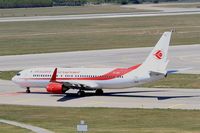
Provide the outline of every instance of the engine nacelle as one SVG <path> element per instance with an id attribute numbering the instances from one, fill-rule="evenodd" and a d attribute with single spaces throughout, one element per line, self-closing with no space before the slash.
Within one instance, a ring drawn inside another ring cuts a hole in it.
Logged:
<path id="1" fill-rule="evenodd" d="M 64 88 L 62 83 L 55 83 L 51 82 L 53 83 L 49 83 L 46 88 L 47 91 L 54 94 L 61 94 L 65 93 L 66 89 Z"/>

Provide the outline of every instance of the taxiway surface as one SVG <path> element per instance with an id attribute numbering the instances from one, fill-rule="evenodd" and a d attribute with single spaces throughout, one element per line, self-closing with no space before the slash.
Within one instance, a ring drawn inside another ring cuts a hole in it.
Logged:
<path id="1" fill-rule="evenodd" d="M 105 90 L 105 94 L 102 96 L 94 96 L 94 94 L 90 93 L 85 97 L 77 97 L 75 90 L 70 90 L 68 96 L 62 95 L 54 95 L 47 93 L 45 89 L 31 89 L 32 93 L 28 94 L 25 93 L 25 89 L 19 87 L 10 81 L 6 81 L 0 80 L 0 104 L 30 105 L 49 106 L 74 107 L 106 107 L 129 108 L 160 108 L 183 109 L 200 109 L 200 90 L 196 89 L 170 89 L 164 88 L 160 89 L 156 88 L 134 88 L 114 90 Z M 153 48 L 132 48 L 130 49 L 101 50 L 90 51 L 58 53 L 40 54 L 24 55 L 10 56 L 0 56 L 0 63 L 1 61 L 0 68 L 2 70 L 12 70 L 43 66 L 81 67 L 128 67 L 135 64 L 140 63 L 144 60 L 151 50 Z M 192 73 L 200 73 L 200 56 L 199 52 L 200 50 L 200 45 L 194 45 L 176 46 L 170 47 L 169 53 L 170 57 L 169 56 L 170 61 L 169 68 L 178 68 L 193 67 L 193 69 L 185 72 Z"/>
<path id="2" fill-rule="evenodd" d="M 138 5 L 132 4 L 134 5 L 125 5 L 121 7 L 124 8 L 134 8 L 144 10 L 152 10 L 152 12 L 141 12 L 123 13 L 113 13 L 95 14 L 90 14 L 72 15 L 66 15 L 48 16 L 38 16 L 20 17 L 6 17 L 0 18 L 0 22 L 13 22 L 30 21 L 37 21 L 62 20 L 74 20 L 87 19 L 91 19 L 110 18 L 114 18 L 133 17 L 142 17 L 159 16 L 178 15 L 183 15 L 196 14 L 200 14 L 200 9 L 198 8 L 178 8 L 162 7 L 163 4 L 145 4 Z M 160 7 L 158 6 L 160 5 Z"/>
<path id="3" fill-rule="evenodd" d="M 187 15 L 196 14 L 200 14 L 200 10 L 194 10 L 196 11 L 190 10 L 192 11 L 183 11 L 165 12 L 144 12 L 134 13 L 136 12 L 130 13 L 114 13 L 96 14 L 92 14 L 74 15 L 66 15 L 48 16 L 39 16 L 21 17 L 10 17 L 0 18 L 0 22 L 14 22 L 31 21 L 41 21 L 58 20 L 73 20 L 88 19 L 92 19 L 109 18 L 115 18 L 132 17 L 143 17 L 160 16 L 178 15 Z"/>
<path id="4" fill-rule="evenodd" d="M 68 52 L 55 53 L 39 54 L 19 55 L 7 56 L 0 56 L 0 71 L 15 70 L 21 70 L 34 67 L 129 67 L 143 62 L 144 60 L 150 52 L 153 47 L 146 47 L 144 48 L 133 48 L 121 49 L 99 50 L 88 51 Z M 192 69 L 184 72 L 189 73 L 200 73 L 200 43 L 195 45 L 188 45 L 174 46 L 170 46 L 169 53 L 169 58 L 170 62 L 168 67 L 169 69 L 180 68 L 185 68 L 192 67 Z"/>
<path id="5" fill-rule="evenodd" d="M 48 106 L 71 107 L 108 107 L 113 108 L 111 107 L 118 108 L 160 108 L 169 109 L 167 108 L 174 109 L 200 109 L 200 90 L 196 89 L 170 89 L 164 88 L 160 89 L 156 88 L 134 88 L 114 90 L 105 90 L 105 94 L 102 96 L 96 96 L 92 93 L 88 93 L 86 97 L 78 97 L 72 89 L 67 96 L 61 94 L 57 95 L 48 93 L 43 89 L 32 89 L 32 93 L 29 94 L 25 93 L 24 89 L 17 87 L 9 81 L 4 81 L 0 80 L 0 87 L 1 85 L 0 94 L 0 104 L 28 105 L 43 106 Z"/>

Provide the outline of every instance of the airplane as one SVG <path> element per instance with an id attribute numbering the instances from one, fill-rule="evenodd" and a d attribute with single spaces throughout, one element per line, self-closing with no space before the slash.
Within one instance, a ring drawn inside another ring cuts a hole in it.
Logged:
<path id="1" fill-rule="evenodd" d="M 163 34 L 155 46 L 146 59 L 142 64 L 138 64 L 127 68 L 53 68 L 47 67 L 49 68 L 36 68 L 28 69 L 21 71 L 15 75 L 12 79 L 12 81 L 22 87 L 26 88 L 26 92 L 30 94 L 30 88 L 46 88 L 47 92 L 54 94 L 67 94 L 68 89 L 78 89 L 77 96 L 85 96 L 85 91 L 95 91 L 95 95 L 103 95 L 103 89 L 111 89 L 128 88 L 132 87 L 149 82 L 152 82 L 161 79 L 165 77 L 170 73 L 177 72 L 175 71 L 167 71 L 166 68 L 169 61 L 168 58 L 168 50 L 170 42 L 172 31 L 168 31 L 163 33 Z"/>

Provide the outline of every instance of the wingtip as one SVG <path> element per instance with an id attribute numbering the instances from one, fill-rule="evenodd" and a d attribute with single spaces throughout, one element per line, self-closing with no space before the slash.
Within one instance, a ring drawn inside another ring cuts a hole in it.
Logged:
<path id="1" fill-rule="evenodd" d="M 176 32 L 176 30 L 177 29 L 173 28 L 171 29 L 171 33 Z"/>

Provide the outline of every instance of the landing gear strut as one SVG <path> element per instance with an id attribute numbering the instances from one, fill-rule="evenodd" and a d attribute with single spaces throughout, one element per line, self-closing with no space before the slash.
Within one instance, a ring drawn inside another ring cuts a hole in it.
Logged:
<path id="1" fill-rule="evenodd" d="M 27 87 L 26 93 L 30 93 L 31 91 L 30 92 L 30 87 Z"/>
<path id="2" fill-rule="evenodd" d="M 104 93 L 102 89 L 97 89 L 95 92 L 95 94 L 99 96 L 102 95 L 104 94 L 102 93 Z"/>

